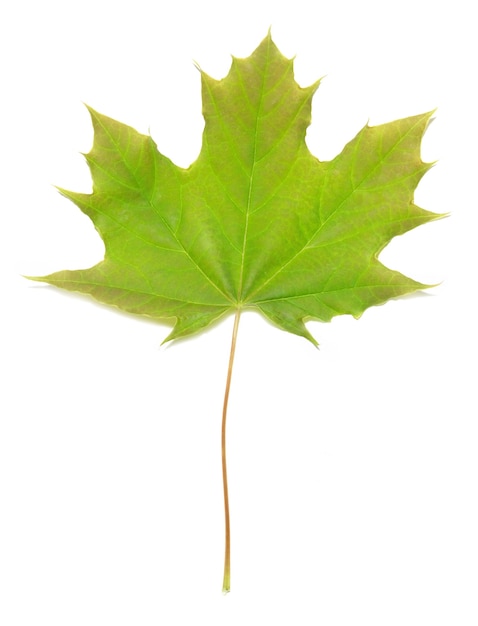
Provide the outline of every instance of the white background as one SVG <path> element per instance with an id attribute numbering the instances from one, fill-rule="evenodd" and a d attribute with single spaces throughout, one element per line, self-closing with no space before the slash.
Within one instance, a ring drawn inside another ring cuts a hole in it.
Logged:
<path id="1" fill-rule="evenodd" d="M 476 31 L 469 3 L 341 1 L 146 2 L 69 1 L 19 2 L 2 11 L 1 22 L 1 334 L 2 381 L 0 431 L 0 623 L 5 626 L 148 626 L 157 625 L 260 626 L 271 624 L 342 626 L 475 626 L 478 622 L 478 483 L 476 375 L 476 106 Z M 393 241 L 380 258 L 388 265 L 424 282 L 443 283 L 426 295 L 406 298 L 367 311 L 359 321 L 342 316 L 329 324 L 309 323 L 321 350 L 249 313 L 242 319 L 230 403 L 228 438 L 232 525 L 232 592 L 222 596 L 223 522 L 220 464 L 220 415 L 232 324 L 231 317 L 202 336 L 160 348 L 168 328 L 23 279 L 20 275 L 91 266 L 102 258 L 103 247 L 89 220 L 51 185 L 88 192 L 90 177 L 81 154 L 91 147 L 92 129 L 83 102 L 154 137 L 161 151 L 185 167 L 198 155 L 202 130 L 199 76 L 192 60 L 217 79 L 226 74 L 231 54 L 248 57 L 270 28 L 282 53 L 296 57 L 296 78 L 303 86 L 326 74 L 315 98 L 308 143 L 319 159 L 333 158 L 369 119 L 372 125 L 439 107 L 423 144 L 423 159 L 439 162 L 421 183 L 415 199 L 423 208 L 452 215 Z"/>

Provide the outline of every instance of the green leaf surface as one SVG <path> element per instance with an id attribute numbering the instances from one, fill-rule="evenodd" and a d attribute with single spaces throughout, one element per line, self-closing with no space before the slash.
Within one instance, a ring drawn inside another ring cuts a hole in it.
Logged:
<path id="1" fill-rule="evenodd" d="M 176 321 L 168 340 L 194 333 L 225 314 L 246 309 L 256 309 L 279 327 L 315 342 L 303 323 L 309 319 L 327 321 L 337 314 L 359 316 L 369 307 L 427 286 L 384 266 L 376 257 L 392 238 L 440 216 L 414 205 L 413 191 L 429 166 L 420 159 L 420 142 L 432 113 L 426 113 L 374 127 L 365 126 L 336 158 L 321 163 L 307 148 L 304 136 L 311 119 L 311 101 L 319 83 L 303 89 L 294 81 L 292 61 L 282 56 L 269 34 L 248 59 L 233 58 L 228 76 L 218 81 L 201 72 L 205 125 L 200 156 L 188 169 L 180 168 L 159 152 L 152 138 L 90 109 L 94 130 L 94 146 L 86 157 L 93 179 L 93 194 L 60 191 L 90 217 L 105 243 L 105 259 L 90 269 L 63 271 L 35 278 L 65 289 L 87 293 L 98 300 L 133 313 Z"/>

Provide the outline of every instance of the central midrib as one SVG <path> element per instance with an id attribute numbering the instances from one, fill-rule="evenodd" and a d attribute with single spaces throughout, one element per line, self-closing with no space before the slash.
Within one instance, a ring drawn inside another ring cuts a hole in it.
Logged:
<path id="1" fill-rule="evenodd" d="M 257 161 L 257 145 L 259 120 L 261 116 L 263 102 L 265 81 L 269 65 L 270 49 L 270 43 L 267 49 L 267 55 L 262 80 L 259 103 L 256 116 L 253 142 L 254 146 L 252 160 L 252 165 L 250 174 L 248 194 L 245 216 L 244 232 L 241 256 L 241 261 L 238 288 L 238 306 L 242 306 L 242 296 L 244 280 L 244 274 L 245 258 L 248 234 L 250 212 L 251 208 L 252 193 L 254 181 L 255 169 Z"/>

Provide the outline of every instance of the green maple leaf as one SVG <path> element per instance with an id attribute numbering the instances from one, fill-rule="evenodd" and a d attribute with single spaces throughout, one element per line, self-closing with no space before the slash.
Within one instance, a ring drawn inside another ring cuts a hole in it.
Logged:
<path id="1" fill-rule="evenodd" d="M 339 314 L 361 315 L 366 308 L 427 286 L 384 266 L 376 257 L 393 237 L 441 216 L 421 209 L 413 203 L 414 188 L 430 166 L 420 159 L 420 142 L 432 113 L 426 113 L 374 127 L 365 126 L 334 160 L 321 162 L 309 152 L 304 137 L 310 121 L 311 101 L 318 84 L 302 89 L 293 78 L 293 61 L 283 57 L 268 35 L 248 59 L 234 58 L 228 76 L 218 81 L 201 72 L 205 126 L 200 157 L 187 169 L 180 168 L 158 151 L 152 138 L 90 109 L 94 130 L 94 146 L 86 157 L 93 179 L 93 194 L 60 191 L 90 217 L 105 243 L 105 259 L 90 269 L 65 271 L 35 278 L 65 289 L 87 293 L 100 301 L 137 314 L 176 321 L 168 340 L 197 332 L 215 320 L 232 312 L 236 314 L 223 420 L 223 464 L 226 510 L 228 506 L 225 464 L 225 417 L 239 313 L 245 309 L 257 310 L 282 329 L 315 341 L 303 323 L 309 319 L 327 321 Z M 224 589 L 229 589 L 229 558 L 227 545 Z"/>

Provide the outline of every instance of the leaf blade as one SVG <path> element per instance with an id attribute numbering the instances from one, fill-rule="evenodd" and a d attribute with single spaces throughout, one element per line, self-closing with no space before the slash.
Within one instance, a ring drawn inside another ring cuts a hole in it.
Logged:
<path id="1" fill-rule="evenodd" d="M 177 319 L 169 340 L 198 331 L 219 317 L 241 308 L 254 308 L 281 328 L 314 341 L 303 322 L 309 319 L 328 321 L 335 315 L 348 314 L 358 317 L 369 307 L 427 286 L 381 264 L 377 256 L 392 238 L 440 216 L 414 205 L 413 191 L 430 166 L 420 158 L 420 143 L 433 111 L 373 127 L 367 124 L 330 162 L 321 162 L 308 151 L 304 136 L 311 119 L 311 102 L 319 82 L 303 89 L 294 80 L 293 61 L 281 55 L 269 34 L 248 59 L 233 59 L 228 76 L 218 81 L 201 72 L 205 124 L 201 153 L 189 169 L 180 168 L 159 152 L 152 138 L 89 108 L 94 130 L 94 145 L 86 157 L 93 179 L 92 195 L 59 190 L 91 219 L 105 243 L 105 259 L 90 269 L 65 271 L 35 278 L 68 289 L 87 293 L 101 301 L 135 313 L 162 319 Z"/>

